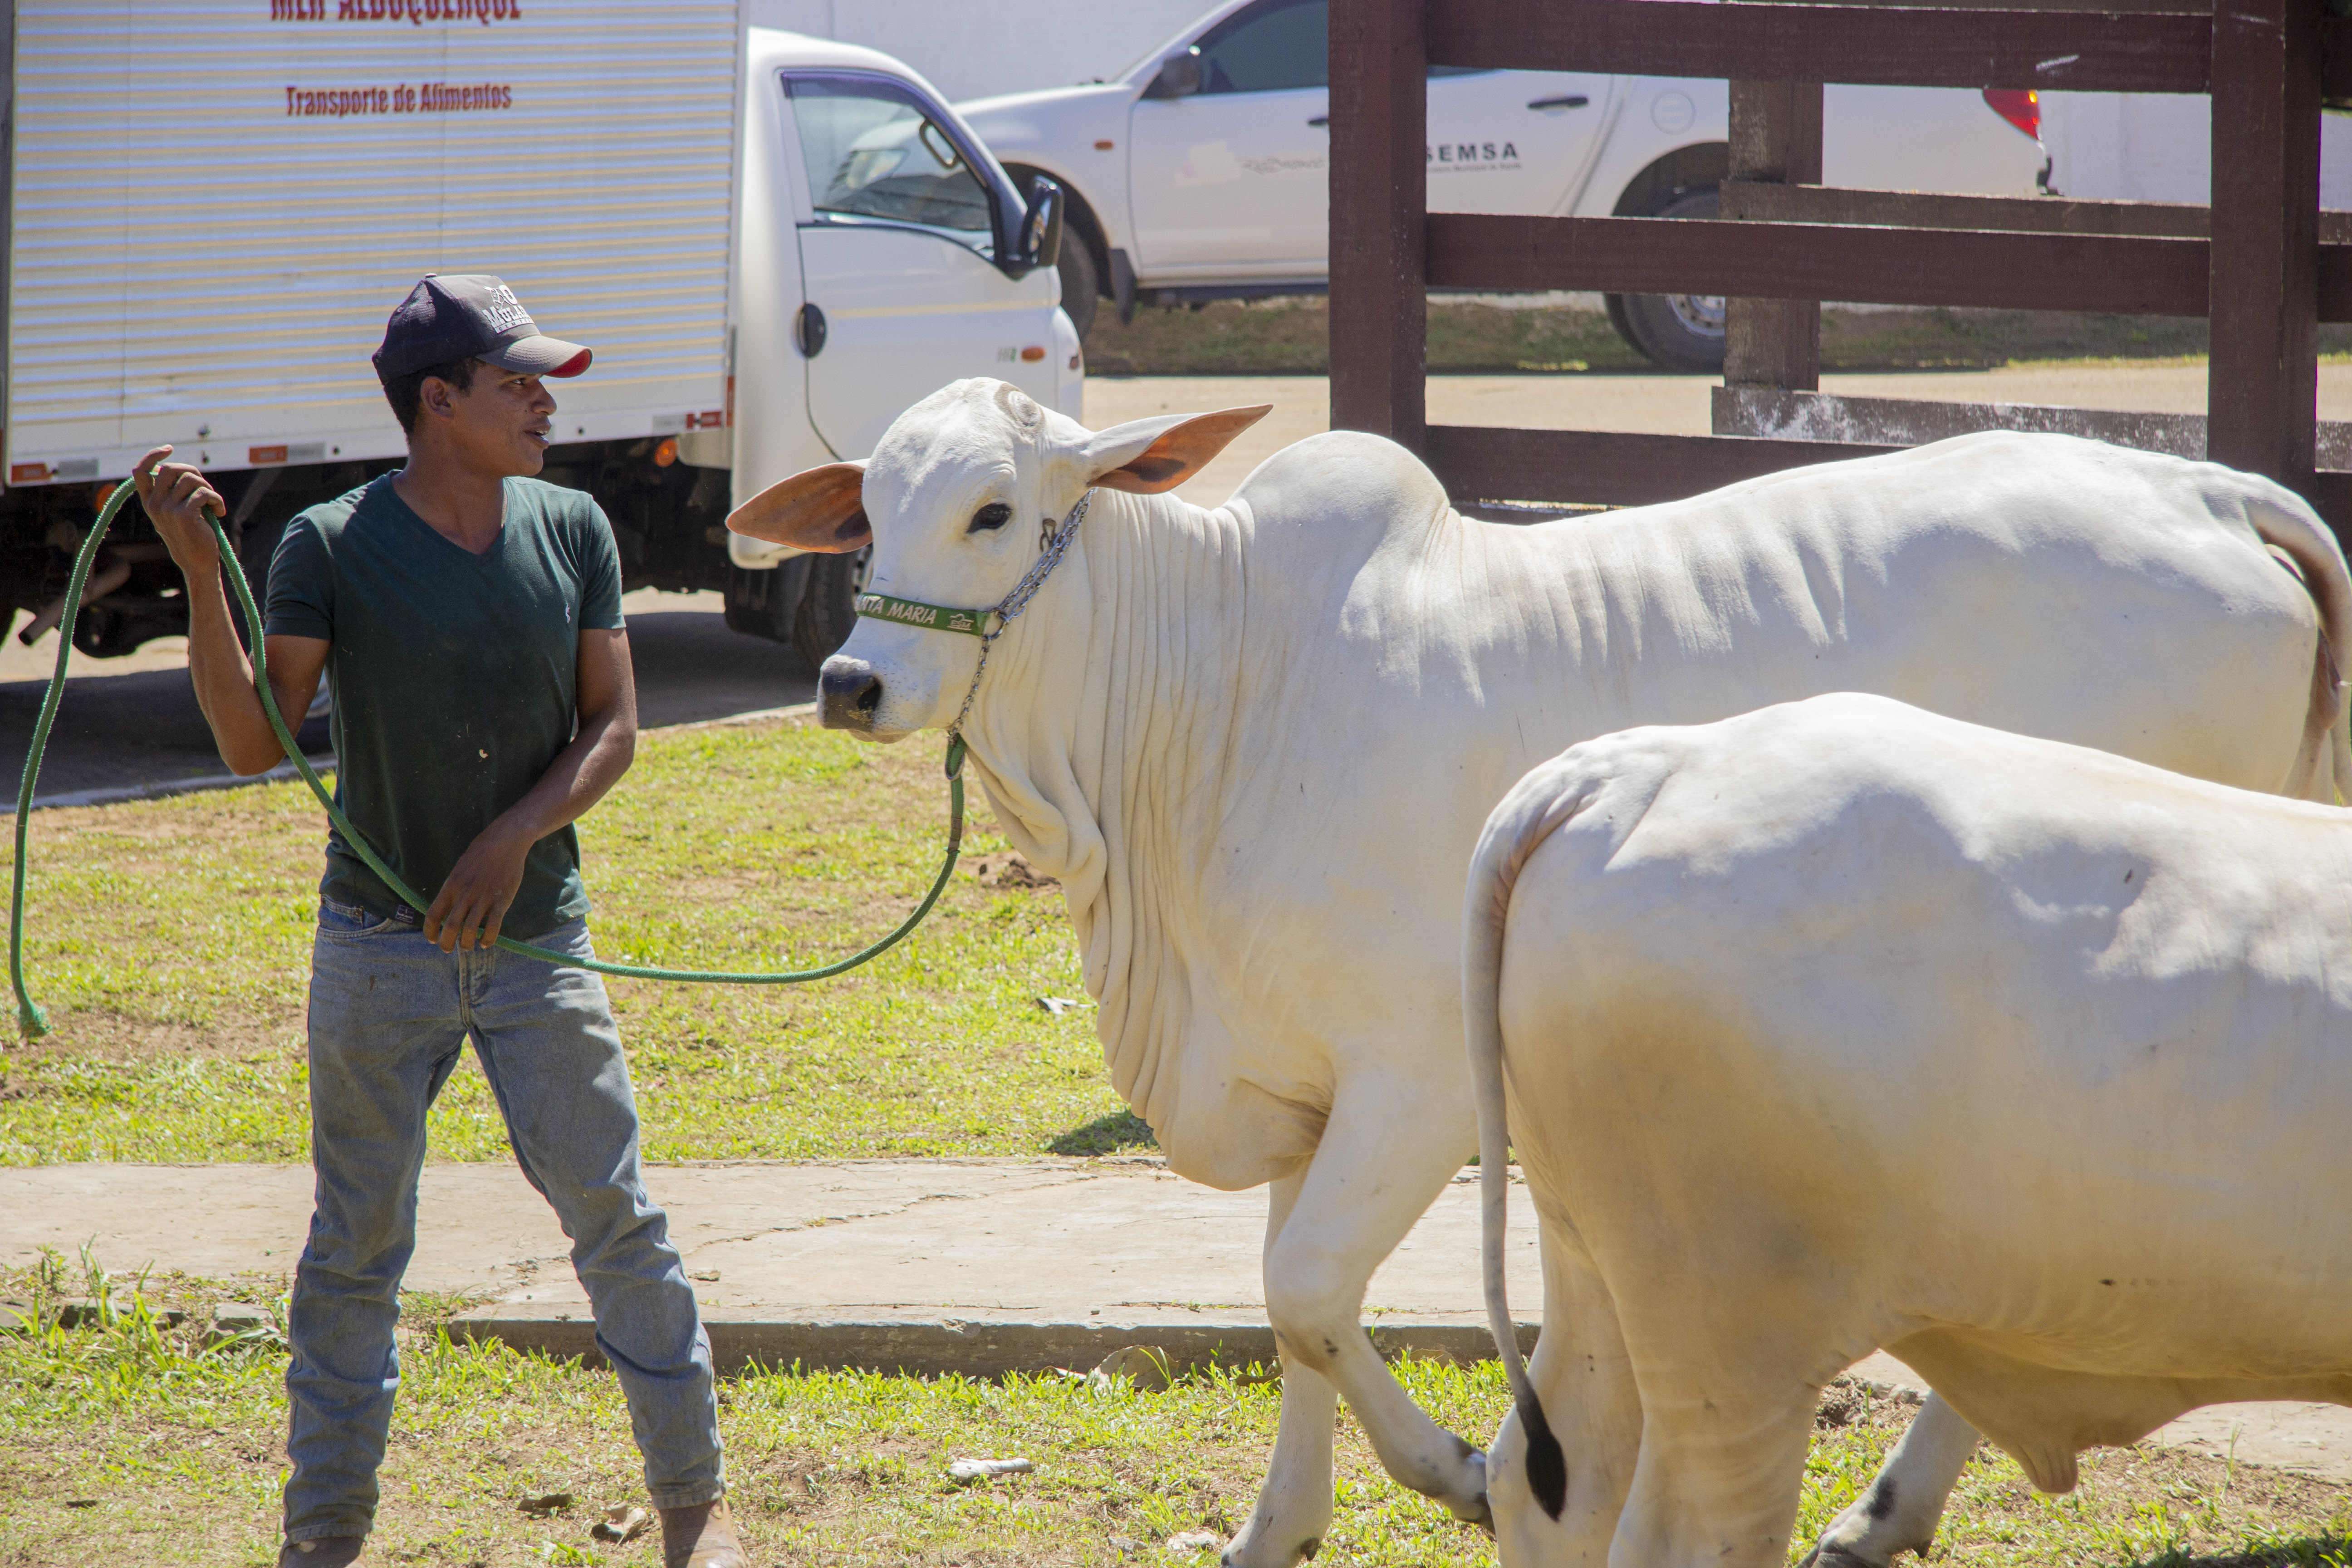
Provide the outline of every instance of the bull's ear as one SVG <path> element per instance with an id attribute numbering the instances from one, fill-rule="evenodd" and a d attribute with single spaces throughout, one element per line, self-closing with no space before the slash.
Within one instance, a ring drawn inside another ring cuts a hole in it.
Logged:
<path id="1" fill-rule="evenodd" d="M 1135 493 L 1154 494 L 1171 490 L 1196 473 L 1239 435 L 1271 411 L 1271 405 L 1255 405 L 1196 416 L 1166 416 L 1128 423 L 1094 436 L 1086 448 L 1093 485 Z"/>
<path id="2" fill-rule="evenodd" d="M 746 536 L 809 552 L 841 553 L 862 549 L 873 537 L 862 501 L 863 462 L 833 463 L 802 472 L 771 486 L 734 510 L 726 521 L 729 530 Z"/>

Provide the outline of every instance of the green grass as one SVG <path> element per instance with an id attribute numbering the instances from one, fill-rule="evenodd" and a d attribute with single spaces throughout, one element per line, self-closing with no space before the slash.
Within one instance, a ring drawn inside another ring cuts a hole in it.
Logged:
<path id="1" fill-rule="evenodd" d="M 1223 1539 L 1246 1517 L 1276 1423 L 1279 1387 L 1247 1370 L 1188 1376 L 1162 1393 L 1055 1374 L 990 1382 L 761 1371 L 723 1383 L 721 1420 L 734 1504 L 758 1563 L 1070 1565 L 1214 1561 L 1170 1551 L 1170 1538 L 1202 1530 Z M 158 1280 L 110 1325 L 59 1330 L 48 1307 L 61 1289 L 102 1294 L 53 1259 L 45 1269 L 0 1275 L 0 1292 L 34 1304 L 34 1331 L 0 1334 L 0 1565 L 267 1564 L 274 1552 L 283 1466 L 283 1351 L 269 1335 L 205 1352 L 198 1326 L 225 1292 L 268 1300 L 271 1281 Z M 506 1568 L 550 1563 L 652 1562 L 651 1546 L 598 1547 L 586 1532 L 604 1507 L 643 1496 L 625 1408 L 610 1374 L 445 1337 L 439 1319 L 456 1304 L 412 1295 L 373 1561 Z M 2089 1456 L 2081 1489 L 2064 1499 L 2040 1498 L 2007 1458 L 1980 1450 L 1956 1490 L 1935 1561 L 1974 1568 L 2032 1564 L 2109 1568 L 2348 1563 L 2344 1489 L 2278 1472 L 2143 1447 Z M 1341 1417 L 1335 1524 L 1318 1562 L 1436 1568 L 1493 1562 L 1488 1538 L 1384 1478 L 1354 1422 Z M 1825 1403 L 1803 1489 L 1797 1539 L 1804 1542 L 1858 1493 L 1907 1421 L 1913 1407 L 1842 1383 Z M 1398 1369 L 1412 1396 L 1448 1428 L 1486 1440 L 1508 1403 L 1499 1368 L 1407 1361 Z M 959 1488 L 946 1475 L 954 1458 L 1029 1458 L 1035 1473 Z M 519 1505 L 552 1493 L 574 1500 L 543 1518 Z M 187 1311 L 176 1329 L 159 1314 L 166 1304 Z"/>
<path id="2" fill-rule="evenodd" d="M 1822 335 L 1822 367 L 1833 371 L 1992 368 L 2016 363 L 2085 361 L 2123 363 L 2202 363 L 2209 343 L 2205 320 L 2033 311 L 1949 309 L 1859 311 L 1825 310 Z M 1102 375 L 1325 374 L 1328 367 L 1328 310 L 1321 299 L 1285 299 L 1263 301 L 1213 303 L 1202 310 L 1146 308 L 1126 327 L 1108 310 L 1098 314 L 1086 342 L 1088 372 Z M 1559 307 L 1514 310 L 1472 301 L 1439 299 L 1428 310 L 1427 365 L 1431 374 L 1660 372 L 1622 341 L 1599 310 Z M 2331 325 L 2319 329 L 2324 357 L 2352 353 L 2352 327 Z"/>
<path id="3" fill-rule="evenodd" d="M 40 813 L 33 826 L 26 969 L 56 1031 L 38 1045 L 0 1052 L 0 1165 L 96 1161 L 306 1160 L 308 1123 L 300 1022 L 323 823 L 306 788 L 291 783 L 164 801 Z M 987 889 L 962 870 L 925 926 L 876 963 L 829 982 L 756 989 L 612 983 L 652 1160 L 1039 1154 L 1073 1133 L 1094 1153 L 1145 1141 L 1106 1083 L 1088 1007 L 1052 1016 L 1037 998 L 1085 996 L 1059 892 Z M 926 740 L 884 749 L 788 721 L 649 733 L 625 784 L 581 826 L 595 935 L 604 956 L 730 969 L 800 966 L 852 951 L 901 920 L 936 872 L 947 817 L 940 747 Z M 432 1115 L 432 1149 L 443 1159 L 504 1158 L 504 1134 L 478 1070 L 456 1075 Z M 975 784 L 968 854 L 1003 847 Z"/>

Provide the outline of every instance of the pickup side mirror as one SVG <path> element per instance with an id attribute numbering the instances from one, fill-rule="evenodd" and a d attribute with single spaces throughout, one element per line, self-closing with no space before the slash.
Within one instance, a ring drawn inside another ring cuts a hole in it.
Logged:
<path id="1" fill-rule="evenodd" d="M 1056 266 L 1063 240 L 1066 196 L 1058 183 L 1041 174 L 1032 178 L 1026 211 L 1020 229 L 1019 250 L 1026 268 L 1050 268 Z"/>
<path id="2" fill-rule="evenodd" d="M 1200 58 L 1195 48 L 1164 58 L 1157 74 L 1142 94 L 1145 99 L 1171 100 L 1196 94 L 1202 90 L 1202 83 Z"/>

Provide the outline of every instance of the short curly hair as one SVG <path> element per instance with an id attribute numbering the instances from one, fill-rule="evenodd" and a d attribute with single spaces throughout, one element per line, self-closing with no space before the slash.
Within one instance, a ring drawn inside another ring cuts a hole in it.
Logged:
<path id="1" fill-rule="evenodd" d="M 384 394 L 404 434 L 413 434 L 421 405 L 421 386 L 427 378 L 439 378 L 462 394 L 470 391 L 475 375 L 482 363 L 478 358 L 469 356 L 431 365 L 383 382 Z"/>

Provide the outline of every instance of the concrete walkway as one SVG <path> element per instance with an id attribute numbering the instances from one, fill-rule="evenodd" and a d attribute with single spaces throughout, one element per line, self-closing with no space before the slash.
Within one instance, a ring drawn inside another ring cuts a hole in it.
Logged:
<path id="1" fill-rule="evenodd" d="M 719 1362 L 973 1374 L 1091 1365 L 1125 1345 L 1159 1345 L 1175 1363 L 1274 1362 L 1259 1268 L 1265 1194 L 1219 1193 L 1171 1176 L 1156 1158 L 1078 1161 L 986 1160 L 695 1164 L 656 1167 L 647 1178 L 695 1281 Z M 81 1164 L 0 1170 L 0 1262 L 22 1267 L 45 1245 L 72 1258 L 86 1241 L 109 1270 L 126 1273 L 147 1264 L 214 1279 L 290 1273 L 307 1227 L 312 1177 L 301 1166 Z M 411 1289 L 488 1295 L 455 1330 L 562 1354 L 593 1354 L 585 1299 L 568 1265 L 568 1245 L 546 1205 L 509 1163 L 430 1164 L 424 1173 Z M 1492 1352 L 1478 1290 L 1476 1172 L 1465 1170 L 1372 1279 L 1365 1316 L 1382 1349 L 1477 1360 Z M 2208 1407 L 2163 1428 L 2158 1442 L 2352 1482 L 2352 1410 L 2273 1403 Z M 1528 1343 L 1542 1300 L 1531 1205 L 1515 1203 L 1508 1247 L 1513 1305 Z M 1854 1370 L 1880 1385 L 1926 1390 L 1914 1372 L 1881 1352 Z"/>

